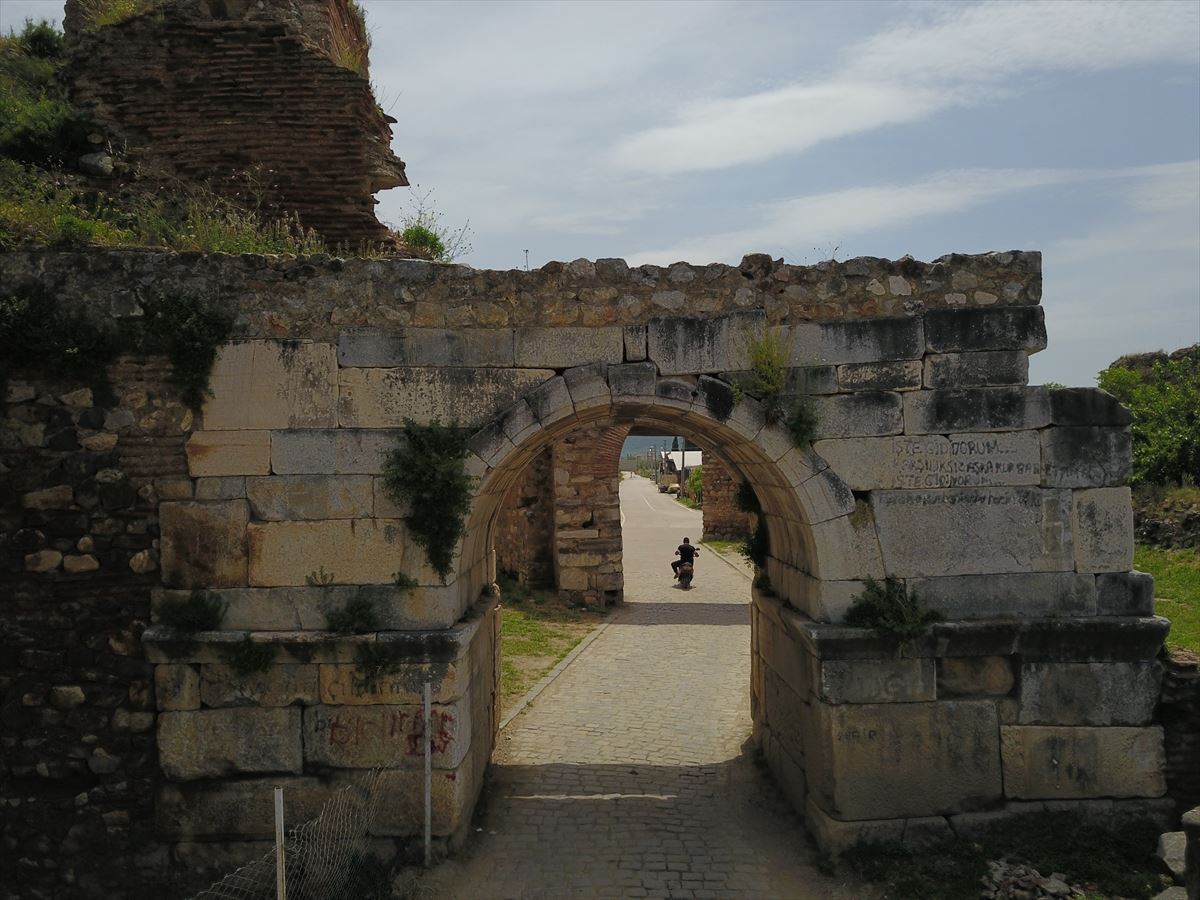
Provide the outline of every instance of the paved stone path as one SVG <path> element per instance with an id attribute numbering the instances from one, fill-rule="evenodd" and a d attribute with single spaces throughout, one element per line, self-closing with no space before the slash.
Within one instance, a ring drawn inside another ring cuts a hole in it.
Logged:
<path id="1" fill-rule="evenodd" d="M 702 549 L 691 591 L 675 588 L 668 562 L 683 535 L 699 540 L 701 515 L 658 493 L 647 479 L 623 481 L 625 604 L 610 625 L 501 735 L 479 833 L 460 857 L 434 871 L 422 886 L 444 900 L 484 900 L 488 898 L 738 898 L 862 898 L 863 889 L 826 878 L 813 868 L 815 854 L 798 819 L 749 755 L 749 576 Z"/>

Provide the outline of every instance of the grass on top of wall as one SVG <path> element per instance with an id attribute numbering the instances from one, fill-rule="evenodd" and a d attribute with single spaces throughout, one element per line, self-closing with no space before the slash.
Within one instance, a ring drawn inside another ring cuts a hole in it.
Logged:
<path id="1" fill-rule="evenodd" d="M 1136 569 L 1150 574 L 1155 578 L 1156 613 L 1171 620 L 1172 626 L 1166 642 L 1169 648 L 1189 650 L 1200 655 L 1200 552 L 1192 549 L 1166 549 L 1148 545 L 1137 545 L 1134 562 Z"/>

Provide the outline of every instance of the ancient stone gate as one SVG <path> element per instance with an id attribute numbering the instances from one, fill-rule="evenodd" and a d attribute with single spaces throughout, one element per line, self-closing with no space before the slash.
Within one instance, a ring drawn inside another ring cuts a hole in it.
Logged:
<path id="1" fill-rule="evenodd" d="M 1155 656 L 1169 625 L 1153 615 L 1152 581 L 1132 569 L 1128 413 L 1100 390 L 1027 387 L 1027 356 L 1045 347 L 1039 254 L 1005 253 L 922 262 L 861 259 L 800 269 L 752 256 L 738 266 L 629 267 L 617 259 L 550 265 L 537 272 L 484 272 L 432 263 L 215 257 L 169 261 L 151 254 L 45 255 L 9 260 L 10 275 L 46 281 L 105 315 L 137 315 L 138 291 L 151 285 L 216 297 L 237 316 L 237 340 L 223 348 L 202 415 L 184 424 L 190 480 L 158 499 L 162 580 L 157 606 L 207 590 L 228 604 L 220 627 L 182 642 L 160 627 L 142 637 L 156 672 L 160 830 L 177 841 L 262 839 L 271 833 L 266 808 L 249 802 L 282 781 L 309 806 L 355 770 L 388 765 L 396 791 L 380 833 L 404 839 L 420 830 L 421 683 L 435 683 L 435 833 L 450 838 L 467 828 L 497 731 L 498 626 L 493 529 L 506 491 L 541 449 L 585 426 L 627 426 L 687 435 L 754 488 L 769 537 L 769 555 L 754 592 L 752 704 L 756 738 L 777 779 L 822 845 L 837 850 L 861 835 L 918 839 L 946 829 L 953 817 L 994 816 L 1048 804 L 1108 813 L 1151 808 L 1164 791 L 1162 733 L 1152 722 L 1160 675 Z M 382 458 L 406 418 L 469 425 L 474 499 L 451 574 L 443 584 L 406 532 L 406 514 L 380 488 Z M 793 385 L 817 414 L 816 440 L 802 447 L 731 384 L 746 365 L 746 338 L 773 329 L 788 349 Z M 912 642 L 840 623 L 866 578 L 895 577 L 946 619 Z M 343 637 L 326 631 L 324 613 L 365 597 L 378 615 L 379 632 Z M 220 650 L 248 634 L 276 649 L 268 672 L 238 677 Z M 360 673 L 360 645 L 381 645 L 403 663 L 397 675 L 368 683 Z M 417 587 L 397 586 L 397 571 L 416 579 Z"/>

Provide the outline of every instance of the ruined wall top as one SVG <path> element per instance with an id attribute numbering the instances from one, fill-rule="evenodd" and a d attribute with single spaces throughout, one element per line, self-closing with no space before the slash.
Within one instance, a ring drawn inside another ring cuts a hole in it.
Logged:
<path id="1" fill-rule="evenodd" d="M 142 300 L 164 293 L 182 293 L 216 300 L 235 315 L 238 337 L 300 337 L 328 341 L 346 326 L 467 328 L 634 325 L 665 317 L 692 316 L 706 318 L 740 310 L 763 309 L 772 324 L 921 315 L 931 309 L 1037 305 L 1041 297 L 1041 254 L 1019 251 L 944 256 L 927 263 L 908 258 L 892 261 L 866 257 L 807 266 L 788 265 L 762 254 L 749 255 L 738 265 L 630 266 L 618 259 L 552 262 L 534 270 L 487 270 L 415 260 L 168 253 L 90 248 L 86 251 L 30 250 L 0 254 L 0 281 L 13 286 L 36 282 L 71 303 L 79 303 L 101 316 L 140 317 Z"/>
<path id="2" fill-rule="evenodd" d="M 376 104 L 367 74 L 368 39 L 364 23 L 347 0 L 273 0 L 269 3 L 240 0 L 143 0 L 144 11 L 108 26 L 86 27 L 79 0 L 69 0 L 64 19 L 72 52 L 65 70 L 72 99 L 104 133 L 110 145 L 123 149 L 145 175 L 245 195 L 248 172 L 267 209 L 298 215 L 305 228 L 315 229 L 331 246 L 387 240 L 389 232 L 374 216 L 374 192 L 407 184 L 404 163 L 391 152 L 391 120 Z"/>

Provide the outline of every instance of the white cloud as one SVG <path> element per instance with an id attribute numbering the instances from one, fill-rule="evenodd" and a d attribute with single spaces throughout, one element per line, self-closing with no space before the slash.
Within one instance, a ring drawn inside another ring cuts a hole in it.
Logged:
<path id="1" fill-rule="evenodd" d="M 801 152 L 820 142 L 896 124 L 920 121 L 947 108 L 984 103 L 1019 89 L 1018 78 L 1035 73 L 1070 70 L 1092 71 L 1166 62 L 1195 63 L 1200 52 L 1194 37 L 1200 27 L 1200 4 L 1180 2 L 1002 2 L 922 8 L 922 22 L 881 31 L 847 51 L 843 66 L 826 80 L 803 82 L 747 95 L 692 102 L 670 124 L 647 129 L 617 141 L 611 156 L 618 166 L 662 174 L 703 171 L 762 161 L 782 154 Z"/>

